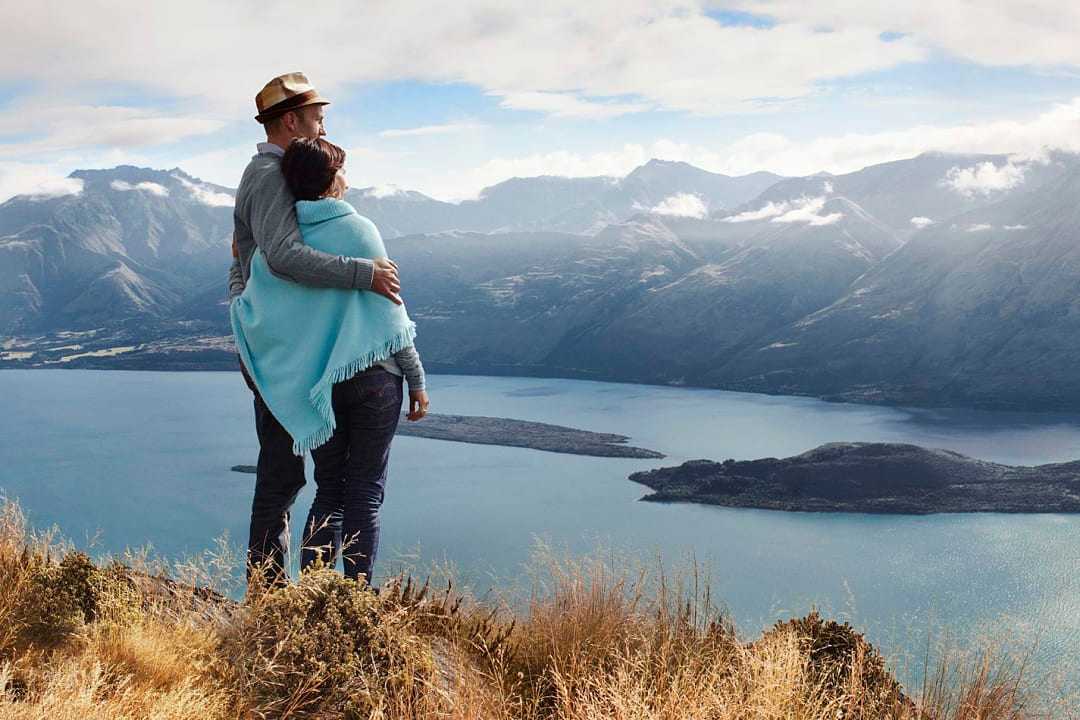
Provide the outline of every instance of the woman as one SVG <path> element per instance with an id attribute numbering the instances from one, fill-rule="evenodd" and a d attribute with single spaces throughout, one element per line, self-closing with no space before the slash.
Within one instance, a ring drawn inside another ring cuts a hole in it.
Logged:
<path id="1" fill-rule="evenodd" d="M 383 500 L 389 449 L 398 422 L 402 400 L 402 375 L 409 381 L 410 421 L 420 420 L 429 407 L 421 361 L 413 345 L 415 326 L 402 307 L 375 293 L 307 287 L 273 276 L 260 253 L 254 255 L 247 287 L 229 308 L 240 358 L 271 412 L 292 436 L 296 455 L 310 450 L 315 464 L 316 496 L 307 519 L 301 570 L 321 559 L 332 565 L 343 549 L 346 576 L 357 580 L 362 574 L 370 584 L 379 538 L 379 510 Z M 387 254 L 376 226 L 342 199 L 347 188 L 343 171 L 345 152 L 322 138 L 293 140 L 282 159 L 282 172 L 296 200 L 296 212 L 304 242 L 313 248 L 337 255 L 375 258 Z"/>

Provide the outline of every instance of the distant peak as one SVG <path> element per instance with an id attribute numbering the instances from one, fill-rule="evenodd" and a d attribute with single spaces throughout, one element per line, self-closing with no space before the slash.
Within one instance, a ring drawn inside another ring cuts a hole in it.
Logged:
<path id="1" fill-rule="evenodd" d="M 187 173 L 177 166 L 167 171 L 167 173 L 174 176 L 178 176 L 188 180 L 197 182 L 201 182 L 201 180 Z"/>
<path id="2" fill-rule="evenodd" d="M 654 158 L 644 164 L 636 168 L 629 174 L 632 175 L 643 172 L 659 170 L 677 169 L 688 169 L 700 172 L 707 172 L 689 163 L 682 161 L 665 160 Z"/>
<path id="3" fill-rule="evenodd" d="M 171 176 L 178 171 L 169 171 L 131 165 L 119 165 L 112 168 L 96 169 L 82 169 L 73 171 L 68 178 L 79 179 L 92 183 L 116 181 L 131 182 L 149 181 L 166 184 Z M 189 177 L 185 175 L 185 180 Z"/>
<path id="4" fill-rule="evenodd" d="M 689 166 L 689 164 L 683 161 L 663 160 L 665 159 L 652 158 L 642 167 L 672 166 Z"/>

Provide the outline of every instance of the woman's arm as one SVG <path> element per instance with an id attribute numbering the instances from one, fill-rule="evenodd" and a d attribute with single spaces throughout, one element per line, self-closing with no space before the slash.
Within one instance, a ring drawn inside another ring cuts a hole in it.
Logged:
<path id="1" fill-rule="evenodd" d="M 410 346 L 392 355 L 405 376 L 410 392 L 417 391 L 425 390 L 425 374 L 419 354 L 414 346 Z"/>
<path id="2" fill-rule="evenodd" d="M 426 415 L 429 402 L 425 387 L 425 374 L 419 355 L 413 345 L 394 354 L 395 360 L 405 376 L 409 387 L 409 411 L 406 417 L 411 421 L 418 421 Z"/>

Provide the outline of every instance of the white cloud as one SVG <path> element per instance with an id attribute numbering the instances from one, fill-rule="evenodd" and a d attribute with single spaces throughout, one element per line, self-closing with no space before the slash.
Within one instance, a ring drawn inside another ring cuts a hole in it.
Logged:
<path id="1" fill-rule="evenodd" d="M 786 202 L 775 203 L 770 201 L 757 210 L 745 211 L 736 215 L 723 218 L 723 222 L 738 223 L 766 219 L 782 215 L 790 209 L 790 203 Z"/>
<path id="2" fill-rule="evenodd" d="M 163 96 L 203 99 L 230 114 L 254 115 L 252 96 L 276 69 L 268 66 L 266 48 L 288 48 L 278 55 L 286 68 L 303 68 L 319 89 L 330 95 L 356 83 L 412 79 L 441 83 L 466 83 L 520 103 L 524 93 L 564 94 L 589 103 L 653 106 L 702 113 L 746 112 L 778 99 L 797 98 L 814 92 L 820 82 L 884 69 L 926 58 L 929 49 L 907 38 L 884 43 L 877 28 L 849 26 L 826 34 L 808 23 L 784 23 L 771 28 L 727 27 L 707 16 L 704 5 L 694 0 L 552 0 L 543 3 L 470 0 L 441 6 L 436 14 L 424 0 L 358 4 L 335 0 L 319 5 L 319 32 L 298 40 L 294 8 L 250 1 L 223 4 L 200 0 L 178 4 L 123 1 L 83 10 L 58 0 L 41 0 L 7 16 L 5 51 L 0 59 L 0 75 L 74 89 L 106 81 L 116 86 L 144 88 Z"/>
<path id="3" fill-rule="evenodd" d="M 0 117 L 0 137 L 7 135 L 18 139 L 0 143 L 0 158 L 27 159 L 69 151 L 84 153 L 90 148 L 130 149 L 166 144 L 216 131 L 225 126 L 223 121 L 210 117 L 186 114 L 166 114 L 152 108 L 111 105 L 96 105 L 59 101 L 49 96 L 26 97 L 8 106 Z"/>
<path id="4" fill-rule="evenodd" d="M 907 0 L 903 4 L 831 0 L 733 0 L 728 6 L 767 14 L 783 23 L 791 22 L 830 29 L 834 33 L 863 27 L 901 33 L 920 45 L 933 47 L 976 63 L 1004 66 L 1041 66 L 1080 65 L 1080 45 L 1076 41 L 1080 28 L 1080 5 L 1062 0 L 1026 0 L 1022 2 L 986 2 L 982 0 Z"/>
<path id="5" fill-rule="evenodd" d="M 701 146 L 662 138 L 651 144 L 628 143 L 615 150 L 583 154 L 562 150 L 518 156 L 497 156 L 476 167 L 451 173 L 433 172 L 414 182 L 393 173 L 403 164 L 396 159 L 382 164 L 387 174 L 381 178 L 445 199 L 472 197 L 482 188 L 515 176 L 553 175 L 583 177 L 603 175 L 621 177 L 652 158 L 684 161 L 710 171 L 736 176 L 766 170 L 789 176 L 807 176 L 823 170 L 836 174 L 852 172 L 871 165 L 911 157 L 930 151 L 979 154 L 1013 154 L 1014 169 L 1044 156 L 1048 148 L 1080 153 L 1080 97 L 1068 103 L 1056 104 L 1028 121 L 992 120 L 985 123 L 942 127 L 924 126 L 872 134 L 852 133 L 800 141 L 775 133 L 755 133 L 725 145 Z M 746 220 L 762 219 L 747 215 Z"/>
<path id="6" fill-rule="evenodd" d="M 520 155 L 497 155 L 477 166 L 449 167 L 424 163 L 417 168 L 407 153 L 379 151 L 369 148 L 348 148 L 350 176 L 358 186 L 392 183 L 450 201 L 475 197 L 481 189 L 513 177 L 552 175 L 575 177 L 606 176 L 621 177 L 652 158 L 687 162 L 714 172 L 737 176 L 766 169 L 787 176 L 807 176 L 822 170 L 841 175 L 870 165 L 911 157 L 927 151 L 1012 154 L 1014 167 L 1042 158 L 1049 148 L 1080 153 L 1080 97 L 1068 103 L 1057 104 L 1027 121 L 993 120 L 984 123 L 942 127 L 922 126 L 880 133 L 825 136 L 803 142 L 777 133 L 755 133 L 725 145 L 703 146 L 662 138 L 650 144 L 628 143 L 611 150 L 587 153 L 558 150 Z M 216 151 L 178 163 L 190 173 L 221 184 L 234 185 L 255 147 L 246 145 L 224 151 Z"/>
<path id="7" fill-rule="evenodd" d="M 982 232 L 990 230 L 994 227 L 989 224 L 971 224 L 965 228 L 965 231 L 971 233 Z"/>
<path id="8" fill-rule="evenodd" d="M 172 177 L 182 183 L 190 192 L 192 199 L 203 204 L 214 207 L 232 207 L 235 203 L 234 197 L 226 193 L 220 192 L 203 185 L 194 183 L 179 175 L 173 173 Z"/>
<path id="9" fill-rule="evenodd" d="M 1009 231 L 1016 231 L 1028 229 L 1028 226 L 1023 224 L 1017 224 L 1015 225 L 1006 225 L 1002 228 Z"/>
<path id="10" fill-rule="evenodd" d="M 191 176 L 220 185 L 231 187 L 238 186 L 243 170 L 256 151 L 255 140 L 261 139 L 256 136 L 252 138 L 252 142 L 208 151 L 181 159 L 174 164 Z"/>
<path id="11" fill-rule="evenodd" d="M 144 181 L 133 185 L 124 181 L 119 180 L 115 180 L 110 183 L 110 187 L 114 190 L 119 191 L 135 191 L 135 190 L 147 192 L 154 195 L 163 197 L 169 195 L 169 190 L 165 186 L 149 181 Z"/>
<path id="12" fill-rule="evenodd" d="M 475 196 L 481 189 L 513 177 L 530 177 L 544 175 L 552 175 L 568 177 L 594 177 L 599 176 L 622 177 L 654 156 L 642 145 L 628 144 L 619 150 L 582 155 L 565 151 L 560 151 L 505 158 L 495 157 L 478 167 L 447 180 L 457 192 L 454 196 L 458 199 Z"/>
<path id="13" fill-rule="evenodd" d="M 656 108 L 706 114 L 770 110 L 792 99 L 814 96 L 828 82 L 947 55 L 992 64 L 1060 68 L 1080 64 L 1080 7 L 1058 0 L 987 4 L 978 0 L 913 0 L 900 6 L 837 0 L 734 0 L 724 5 L 766 14 L 780 21 L 772 28 L 726 27 L 704 14 L 711 4 L 694 0 L 555 0 L 545 3 L 507 3 L 500 0 L 463 0 L 434 12 L 421 0 L 356 5 L 339 0 L 320 3 L 320 36 L 297 41 L 295 12 L 287 6 L 252 2 L 149 3 L 125 0 L 83 11 L 58 0 L 43 0 L 22 7 L 7 20 L 5 52 L 0 55 L 0 77 L 21 77 L 39 93 L 33 100 L 4 106 L 0 135 L 29 136 L 0 146 L 0 159 L 28 159 L 67 149 L 86 156 L 85 147 L 148 147 L 208 133 L 238 121 L 254 132 L 252 96 L 273 72 L 303 68 L 325 95 L 342 99 L 357 83 L 405 80 L 464 84 L 501 99 L 503 106 L 571 118 L 606 117 Z M 737 175 L 764 169 L 789 175 L 808 175 L 821 170 L 839 173 L 928 151 L 1036 153 L 1044 146 L 1080 148 L 1080 100 L 1033 120 L 1008 120 L 953 127 L 923 126 L 882 133 L 836 135 L 809 140 L 759 132 L 728 144 L 694 148 L 670 142 L 670 153 L 647 153 Z M 503 152 L 478 167 L 476 159 L 427 169 L 384 162 L 367 182 L 393 182 L 443 197 L 466 197 L 489 185 L 528 170 L 571 175 L 625 174 L 627 153 L 608 147 L 599 152 L 562 150 L 555 142 L 532 145 L 523 158 Z M 204 165 L 181 163 L 190 173 L 235 186 L 249 150 L 231 166 L 204 155 Z M 104 89 L 142 94 L 168 109 L 99 104 Z M 280 68 L 268 65 L 265 47 L 288 47 Z M 888 43 L 879 38 L 882 31 L 898 31 L 907 35 Z M 392 129 L 404 133 L 463 124 Z M 65 170 L 89 165 L 77 158 Z"/>
<path id="14" fill-rule="evenodd" d="M 411 137 L 452 134 L 482 129 L 484 125 L 477 123 L 454 123 L 450 124 L 432 125 L 411 128 L 389 129 L 378 132 L 379 137 L 390 138 Z"/>
<path id="15" fill-rule="evenodd" d="M 367 189 L 364 193 L 365 196 L 380 199 L 397 195 L 402 193 L 403 191 L 395 185 L 377 185 Z"/>
<path id="16" fill-rule="evenodd" d="M 16 195 L 27 195 L 43 199 L 65 195 L 78 195 L 82 193 L 84 184 L 81 179 L 67 177 L 57 168 L 52 166 L 15 162 L 0 162 L 0 202 L 4 202 Z"/>
<path id="17" fill-rule="evenodd" d="M 832 194 L 834 191 L 834 184 L 830 181 L 825 181 L 823 184 L 823 190 L 826 195 Z"/>
<path id="18" fill-rule="evenodd" d="M 707 216 L 708 212 L 707 206 L 699 196 L 689 193 L 679 193 L 666 198 L 651 209 L 650 212 L 663 215 L 680 216 L 684 217 L 703 218 Z"/>
<path id="19" fill-rule="evenodd" d="M 930 218 L 921 216 L 915 216 L 910 219 L 910 223 L 918 229 L 922 229 L 934 224 L 935 221 Z"/>
<path id="20" fill-rule="evenodd" d="M 769 202 L 757 210 L 746 211 L 737 215 L 724 218 L 724 222 L 737 223 L 767 219 L 775 223 L 804 223 L 814 226 L 821 226 L 834 224 L 845 216 L 838 212 L 825 215 L 820 214 L 826 202 L 826 196 L 818 197 L 804 197 L 788 202 Z"/>
<path id="21" fill-rule="evenodd" d="M 971 197 L 977 194 L 986 195 L 1015 188 L 1023 182 L 1025 173 L 1025 166 L 1010 161 L 998 166 L 989 160 L 967 168 L 954 167 L 949 170 L 942 181 L 943 185 L 967 197 Z"/>
<path id="22" fill-rule="evenodd" d="M 822 196 L 814 198 L 802 198 L 791 203 L 792 207 L 781 215 L 772 218 L 769 222 L 778 223 L 804 223 L 814 226 L 823 226 L 833 224 L 843 218 L 844 214 L 839 212 L 826 215 L 820 215 L 827 199 Z"/>
<path id="23" fill-rule="evenodd" d="M 191 189 L 192 195 L 195 200 L 209 206 L 218 207 L 232 207 L 235 203 L 233 196 L 225 193 L 217 192 L 198 186 L 193 186 Z"/>
<path id="24" fill-rule="evenodd" d="M 911 157 L 930 151 L 971 154 L 1013 154 L 1015 164 L 1044 156 L 1047 148 L 1080 153 L 1080 97 L 1067 103 L 1055 104 L 1043 113 L 1026 120 L 991 120 L 984 123 L 949 126 L 921 125 L 899 130 L 865 134 L 849 133 L 801 141 L 776 133 L 754 133 L 726 145 L 706 147 L 670 142 L 657 142 L 656 146 L 665 145 L 662 158 L 684 160 L 714 172 L 738 175 L 764 170 L 791 176 L 806 176 L 822 171 L 838 174 L 848 173 L 871 165 Z"/>
<path id="25" fill-rule="evenodd" d="M 85 10 L 57 0 L 40 0 L 9 14 L 0 77 L 22 79 L 38 93 L 33 99 L 3 106 L 0 135 L 27 136 L 0 146 L 0 159 L 28 159 L 67 149 L 85 155 L 87 147 L 147 147 L 206 134 L 235 121 L 256 132 L 252 97 L 271 74 L 290 68 L 303 69 L 330 99 L 342 98 L 358 83 L 410 80 L 442 84 L 461 83 L 501 99 L 502 106 L 570 118 L 606 117 L 656 108 L 706 114 L 768 110 L 821 92 L 824 83 L 945 56 L 989 64 L 1067 69 L 1080 64 L 1080 6 L 1060 0 L 996 3 L 979 0 L 912 0 L 898 5 L 837 0 L 734 0 L 723 5 L 771 15 L 779 21 L 773 28 L 725 27 L 705 14 L 712 4 L 690 0 L 555 0 L 543 3 L 507 3 L 500 0 L 461 0 L 432 13 L 429 2 L 362 3 L 328 0 L 320 5 L 320 33 L 297 40 L 295 11 L 289 6 L 245 1 L 223 4 L 200 0 L 182 3 L 152 3 L 124 0 Z M 953 127 L 922 126 L 884 133 L 836 135 L 812 140 L 759 132 L 727 145 L 678 149 L 682 159 L 716 171 L 737 175 L 764 169 L 791 175 L 848 171 L 934 149 L 964 152 L 1038 152 L 1044 145 L 1080 147 L 1079 106 L 1075 103 L 1033 121 L 1012 120 Z M 481 187 L 507 178 L 499 169 L 529 167 L 570 174 L 618 174 L 610 145 L 601 152 L 562 151 L 553 144 L 531 144 L 524 159 L 503 153 L 470 172 L 463 163 L 427 170 L 384 163 L 379 178 L 445 197 L 473 196 Z M 105 99 L 102 90 L 142 95 L 167 108 L 126 107 Z M 206 169 L 183 165 L 199 176 L 234 186 L 243 163 L 210 172 L 211 158 Z M 266 47 L 288 48 L 276 68 L 267 63 Z M 446 124 L 390 130 L 419 135 Z M 882 30 L 906 34 L 896 41 L 882 41 Z M 89 164 L 77 159 L 67 169 Z"/>
<path id="26" fill-rule="evenodd" d="M 83 192 L 84 186 L 84 180 L 77 178 L 56 178 L 42 181 L 30 190 L 27 194 L 33 197 L 45 198 L 58 197 L 68 195 L 79 195 Z"/>
<path id="27" fill-rule="evenodd" d="M 500 104 L 502 108 L 510 109 L 543 112 L 556 117 L 567 117 L 597 119 L 603 119 L 648 110 L 651 106 L 645 103 L 599 102 L 564 93 L 538 92 L 513 92 L 505 96 Z"/>

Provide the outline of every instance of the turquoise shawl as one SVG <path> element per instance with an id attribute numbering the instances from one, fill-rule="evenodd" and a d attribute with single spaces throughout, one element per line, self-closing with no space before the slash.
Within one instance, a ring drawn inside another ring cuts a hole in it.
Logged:
<path id="1" fill-rule="evenodd" d="M 331 401 L 331 387 L 414 343 L 415 327 L 403 307 L 374 292 L 304 286 L 272 275 L 261 252 L 252 257 L 250 276 L 244 291 L 230 304 L 230 317 L 240 358 L 271 413 L 293 438 L 293 453 L 300 455 L 327 442 L 335 429 L 335 419 Z M 386 250 L 376 226 L 345 201 L 326 198 L 316 201 L 297 201 L 296 210 L 303 240 L 308 246 L 331 254 L 367 258 L 386 257 Z"/>

